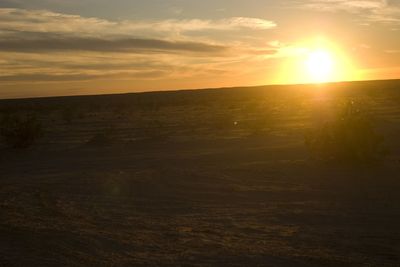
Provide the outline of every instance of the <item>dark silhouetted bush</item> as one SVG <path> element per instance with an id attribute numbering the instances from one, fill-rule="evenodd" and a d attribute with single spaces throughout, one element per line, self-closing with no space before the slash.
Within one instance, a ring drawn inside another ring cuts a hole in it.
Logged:
<path id="1" fill-rule="evenodd" d="M 17 149 L 22 149 L 27 148 L 33 145 L 39 138 L 43 136 L 43 128 L 41 123 L 35 116 L 31 115 L 9 115 L 1 119 L 0 125 L 0 135 L 6 146 L 11 147 Z"/>
<path id="2" fill-rule="evenodd" d="M 358 108 L 352 100 L 341 107 L 334 118 L 321 124 L 320 126 L 310 131 L 306 136 L 306 145 L 314 158 L 322 160 L 332 160 L 347 163 L 361 163 L 376 162 L 383 158 L 386 153 L 385 149 L 383 145 L 384 138 L 375 131 L 372 121 L 367 114 Z"/>

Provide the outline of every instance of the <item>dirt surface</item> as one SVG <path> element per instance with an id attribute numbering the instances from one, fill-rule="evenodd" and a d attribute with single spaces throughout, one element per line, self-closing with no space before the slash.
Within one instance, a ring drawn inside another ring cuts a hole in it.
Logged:
<path id="1" fill-rule="evenodd" d="M 35 113 L 40 119 L 46 132 L 36 145 L 26 150 L 15 150 L 3 146 L 0 151 L 0 266 L 400 266 L 400 140 L 400 81 L 349 83 L 324 86 L 303 86 L 244 88 L 164 93 L 0 101 L 0 114 Z M 313 128 L 314 122 L 330 116 L 336 104 L 345 101 L 355 101 L 373 116 L 377 130 L 383 135 L 390 152 L 381 163 L 362 165 L 348 165 L 317 161 L 311 157 L 304 143 L 304 132 Z"/>

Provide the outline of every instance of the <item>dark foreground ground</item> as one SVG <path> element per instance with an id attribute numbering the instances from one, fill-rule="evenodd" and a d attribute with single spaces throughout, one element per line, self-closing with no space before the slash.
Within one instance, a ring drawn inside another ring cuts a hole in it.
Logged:
<path id="1" fill-rule="evenodd" d="M 0 266 L 400 266 L 400 81 L 386 81 L 316 86 L 249 88 L 129 95 L 0 101 L 0 111 L 3 115 L 17 112 L 36 113 L 43 123 L 46 133 L 39 143 L 27 150 L 13 150 L 2 146 L 0 152 Z M 390 152 L 383 162 L 374 166 L 348 166 L 316 161 L 311 158 L 304 144 L 304 134 L 317 121 L 329 117 L 335 104 L 350 100 L 355 101 L 373 115 L 377 130 L 385 136 L 385 142 Z"/>

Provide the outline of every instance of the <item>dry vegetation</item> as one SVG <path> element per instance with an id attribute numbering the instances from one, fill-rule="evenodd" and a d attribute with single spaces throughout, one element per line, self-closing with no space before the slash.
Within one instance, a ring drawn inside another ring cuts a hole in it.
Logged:
<path id="1" fill-rule="evenodd" d="M 11 266 L 239 266 L 399 266 L 400 262 L 400 195 L 399 164 L 400 150 L 400 81 L 331 84 L 327 89 L 307 86 L 248 88 L 143 94 L 0 101 L 2 143 L 0 153 L 0 265 Z"/>
<path id="2" fill-rule="evenodd" d="M 369 164 L 376 163 L 383 160 L 387 152 L 384 146 L 384 137 L 376 132 L 372 118 L 362 110 L 364 108 L 362 104 L 357 104 L 351 100 L 341 105 L 340 108 L 333 115 L 333 117 L 321 122 L 315 127 L 309 130 L 306 136 L 306 144 L 313 158 L 317 160 L 319 159 L 338 162 L 349 165 L 360 164 Z"/>

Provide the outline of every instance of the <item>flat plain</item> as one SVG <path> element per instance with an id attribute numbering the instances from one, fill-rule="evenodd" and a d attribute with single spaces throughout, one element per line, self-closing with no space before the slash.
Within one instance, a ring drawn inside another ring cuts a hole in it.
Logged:
<path id="1" fill-rule="evenodd" d="M 8 100 L 0 101 L 0 116 L 14 113 L 35 114 L 44 126 L 44 136 L 29 149 L 17 150 L 2 145 L 0 151 L 0 264 L 6 266 L 400 266 L 400 80 L 315 85 L 276 86 L 147 93 L 119 95 L 87 96 Z M 311 156 L 305 144 L 305 133 L 333 114 L 336 106 L 351 100 L 370 115 L 376 129 L 383 137 L 388 153 L 382 162 L 362 166 L 320 161 Z"/>

